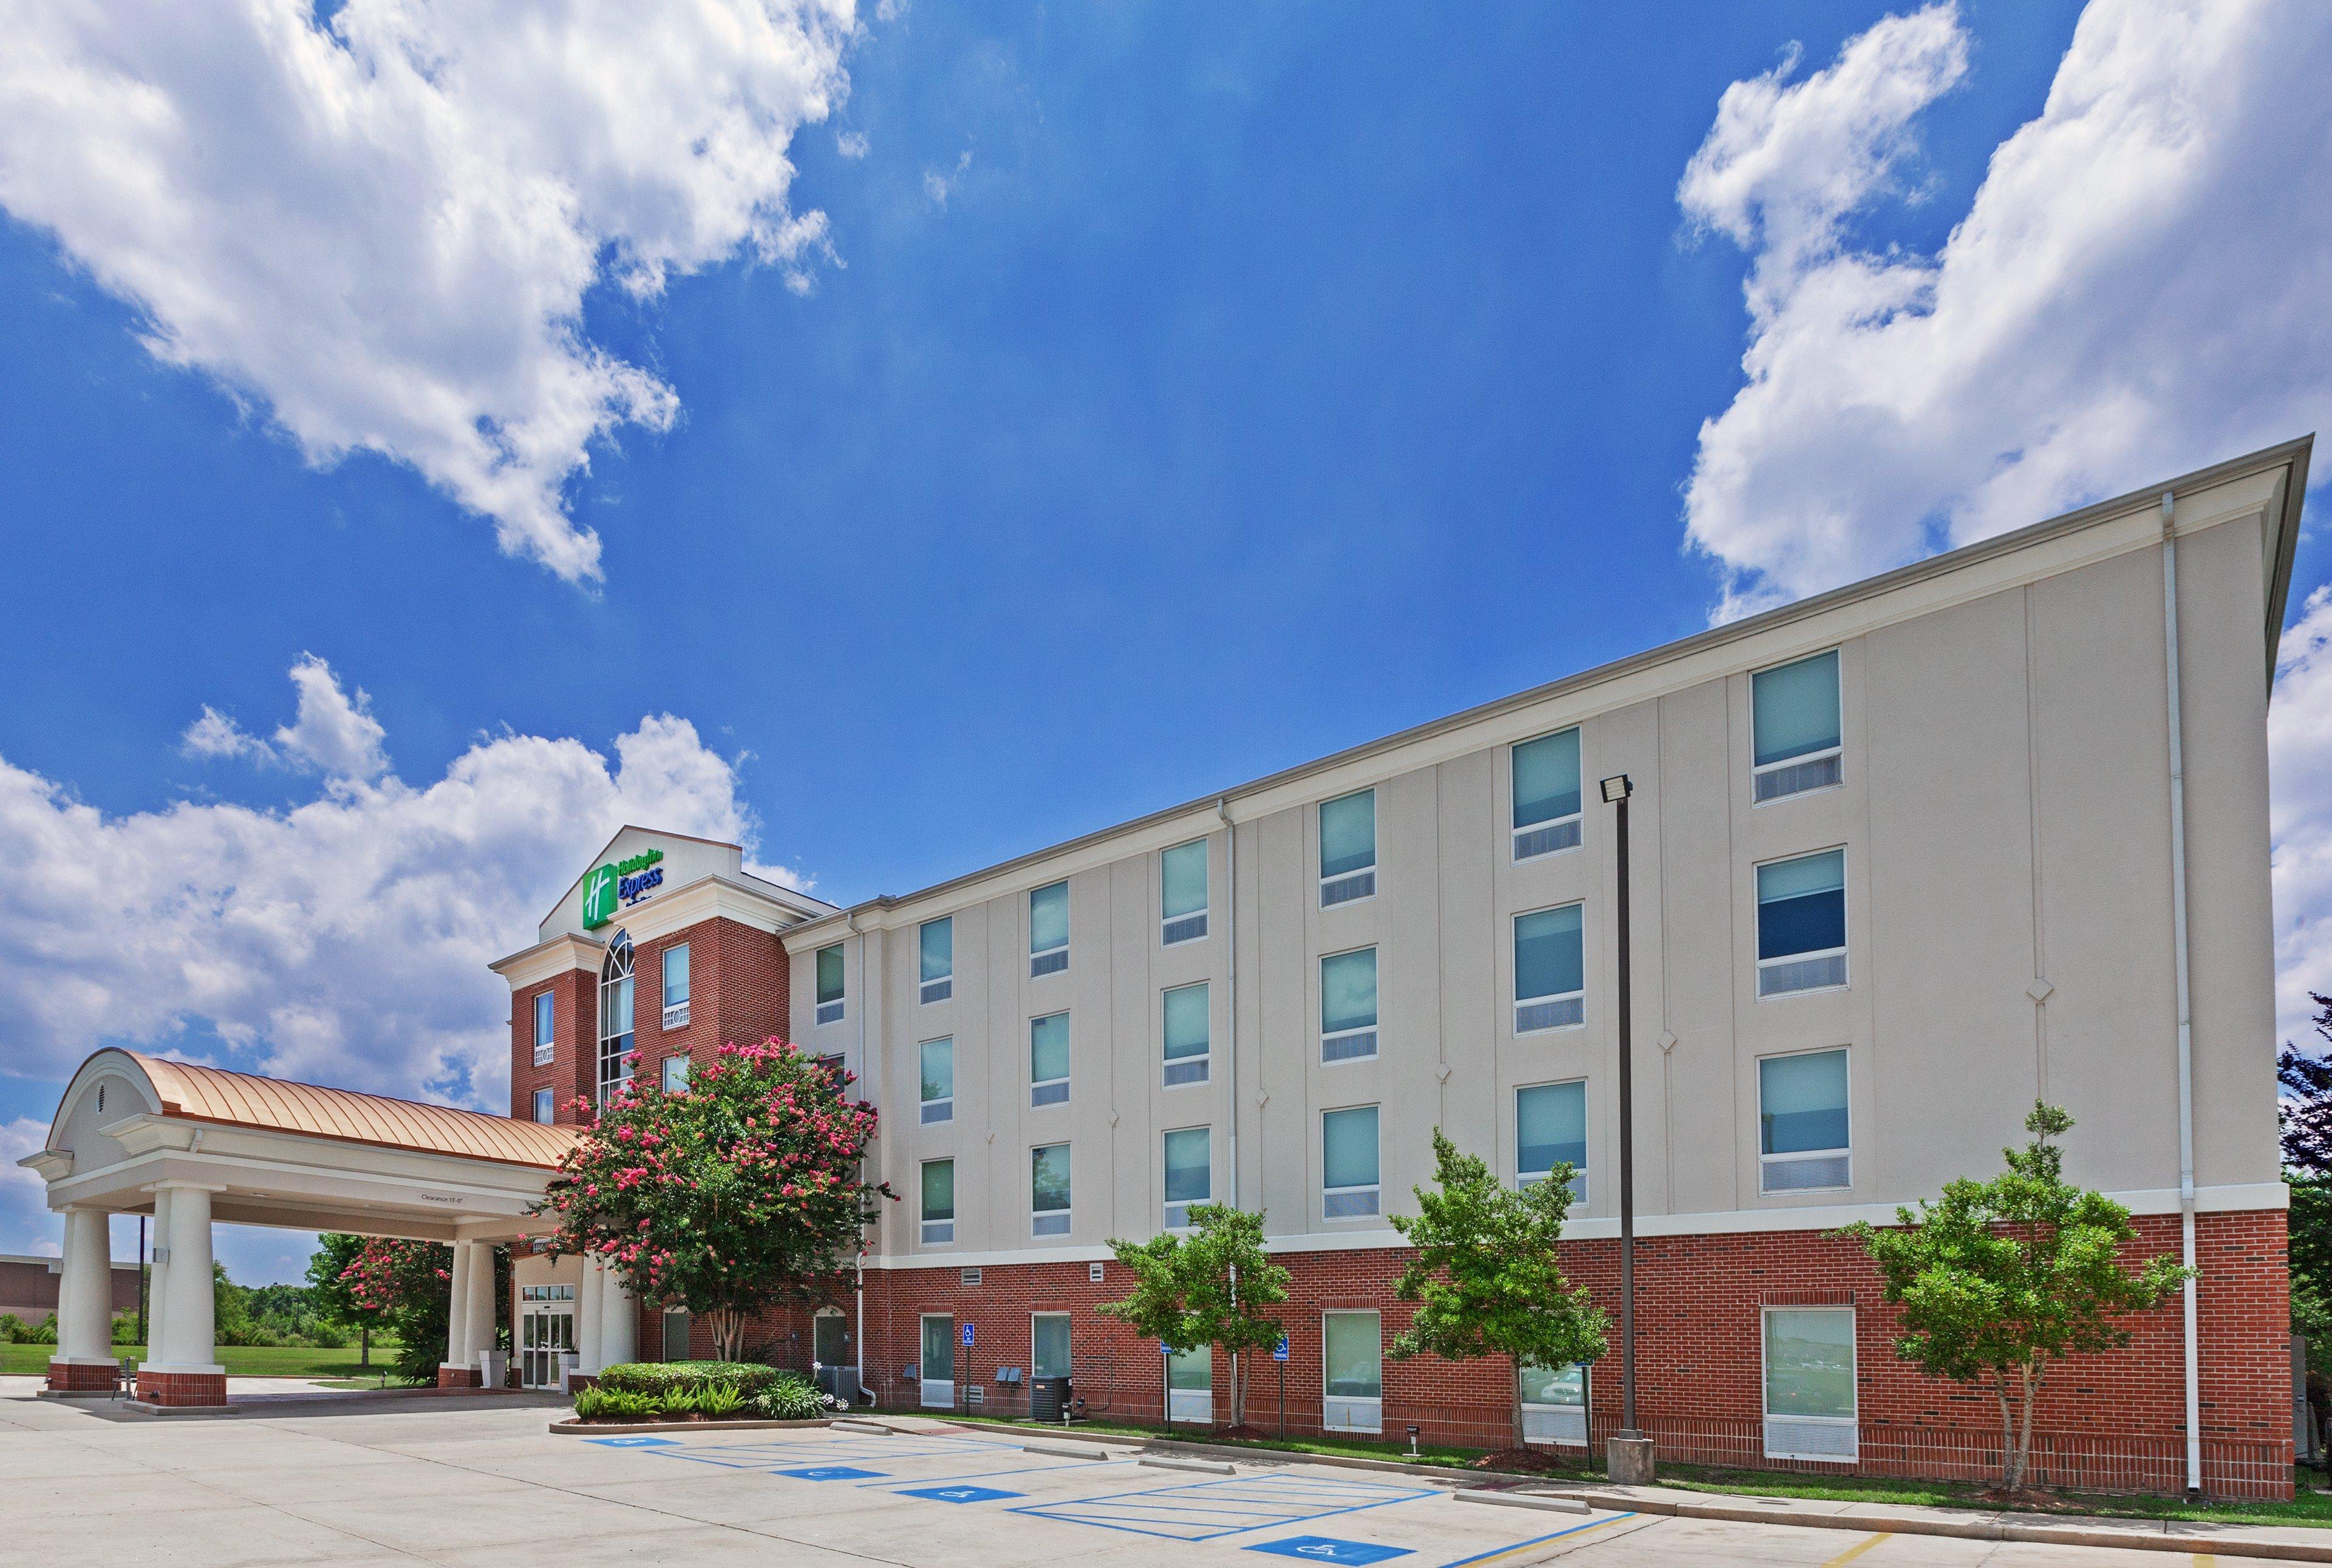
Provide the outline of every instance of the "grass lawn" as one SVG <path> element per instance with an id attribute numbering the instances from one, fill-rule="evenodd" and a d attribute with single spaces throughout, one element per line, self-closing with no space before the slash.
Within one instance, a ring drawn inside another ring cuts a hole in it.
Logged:
<path id="1" fill-rule="evenodd" d="M 358 1376 L 358 1347 L 334 1349 L 290 1347 L 220 1346 L 215 1353 L 229 1375 L 346 1379 Z M 0 1343 L 0 1375 L 44 1375 L 54 1347 L 47 1344 Z M 376 1372 L 365 1375 L 365 1382 L 358 1386 L 372 1386 L 378 1370 L 395 1359 L 396 1349 L 376 1341 L 371 1351 Z M 148 1353 L 143 1345 L 117 1345 L 112 1348 L 115 1357 L 144 1362 Z"/>
<path id="2" fill-rule="evenodd" d="M 1997 1510 L 1999 1506 L 1983 1499 L 1977 1486 L 1894 1478 L 1815 1475 L 1662 1465 L 1658 1483 L 1664 1487 L 1708 1493 Z M 2332 1528 L 2332 1492 L 2315 1490 L 2324 1479 L 2308 1470 L 2295 1471 L 2299 1494 L 2291 1503 L 2235 1502 L 2194 1506 L 2174 1497 L 2061 1494 L 2063 1511 L 2095 1515 Z M 1424 1445 L 1413 1459 L 1404 1443 L 1349 1439 L 1331 1439 L 1292 1438 L 1284 1442 L 1217 1439 L 1196 1426 L 1175 1429 L 1174 1439 L 1328 1457 L 1394 1459 L 1453 1469 L 1469 1468 L 1483 1451 Z M 1154 1439 L 1166 1435 L 1157 1426 L 1080 1421 L 1070 1429 Z M 1584 1465 L 1548 1474 L 1549 1481 L 1601 1482 L 1602 1471 Z M 1056 1424 L 968 1415 L 997 1424 L 1063 1429 Z"/>

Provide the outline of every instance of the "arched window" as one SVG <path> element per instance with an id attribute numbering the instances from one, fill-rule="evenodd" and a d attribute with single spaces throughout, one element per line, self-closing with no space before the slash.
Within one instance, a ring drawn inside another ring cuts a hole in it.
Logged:
<path id="1" fill-rule="evenodd" d="M 612 940 L 602 970 L 599 995 L 598 1102 L 603 1105 L 632 1079 L 634 1056 L 634 971 L 632 945 L 627 933 L 619 930 Z"/>

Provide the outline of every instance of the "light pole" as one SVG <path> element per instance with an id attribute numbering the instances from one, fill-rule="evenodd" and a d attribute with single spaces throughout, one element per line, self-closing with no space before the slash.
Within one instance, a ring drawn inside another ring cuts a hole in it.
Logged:
<path id="1" fill-rule="evenodd" d="M 1607 1444 L 1607 1471 L 1612 1482 L 1643 1485 L 1654 1480 L 1653 1442 L 1643 1435 L 1638 1424 L 1634 1321 L 1634 1184 L 1631 1038 L 1632 1034 L 1629 816 L 1632 780 L 1624 773 L 1601 780 L 1601 799 L 1615 808 L 1618 1044 L 1622 1417 L 1622 1429 Z"/>

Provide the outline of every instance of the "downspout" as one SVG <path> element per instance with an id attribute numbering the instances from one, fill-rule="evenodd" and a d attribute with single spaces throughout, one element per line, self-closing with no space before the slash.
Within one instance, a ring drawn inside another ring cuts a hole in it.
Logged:
<path id="1" fill-rule="evenodd" d="M 1240 1115 L 1238 1039 L 1238 1015 L 1236 916 L 1237 885 L 1236 829 L 1226 797 L 1218 798 L 1218 816 L 1226 827 L 1228 866 L 1225 932 L 1227 955 L 1228 1087 L 1231 1104 L 1228 1134 L 1228 1161 L 1231 1205 L 1236 1208 L 1241 1204 L 1238 1152 L 1238 1129 Z"/>
<path id="2" fill-rule="evenodd" d="M 865 1016 L 868 1001 L 865 981 L 865 938 L 856 926 L 855 908 L 846 913 L 846 924 L 856 944 L 860 981 L 856 997 L 857 1026 L 857 1050 L 863 1076 L 869 1066 L 865 1053 Z M 867 1362 L 865 1315 L 864 1268 L 863 1257 L 855 1270 L 855 1322 L 853 1351 L 858 1366 L 857 1380 L 860 1389 L 865 1388 L 870 1369 Z M 856 1402 L 855 1393 L 852 1401 L 854 1410 Z"/>
<path id="3" fill-rule="evenodd" d="M 2181 692 L 2174 493 L 2165 491 L 2161 497 L 2168 726 L 2174 970 L 2177 1028 L 2177 1093 L 2182 1262 L 2189 1271 L 2182 1289 L 2184 1413 L 2186 1430 L 2186 1491 L 2192 1500 L 2203 1495 L 2202 1441 L 2200 1432 L 2198 1306 L 2194 1269 L 2196 1255 L 2196 1195 L 2193 1151 L 2192 1027 L 2190 988 Z"/>

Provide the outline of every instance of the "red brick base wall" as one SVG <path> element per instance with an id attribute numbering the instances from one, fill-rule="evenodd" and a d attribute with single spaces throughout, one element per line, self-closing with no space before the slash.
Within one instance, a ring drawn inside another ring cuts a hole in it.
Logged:
<path id="1" fill-rule="evenodd" d="M 474 1388 L 483 1386 L 483 1375 L 475 1366 L 449 1366 L 441 1364 L 437 1372 L 436 1386 L 441 1389 Z"/>
<path id="2" fill-rule="evenodd" d="M 137 1398 L 144 1403 L 171 1408 L 220 1407 L 227 1405 L 226 1381 L 224 1373 L 161 1372 L 139 1370 L 137 1379 Z"/>
<path id="3" fill-rule="evenodd" d="M 1923 1376 L 1896 1357 L 1897 1315 L 1882 1304 L 1877 1271 L 1857 1247 L 1811 1231 L 1639 1238 L 1637 1249 L 1639 1417 L 1667 1461 L 1984 1480 L 2000 1469 L 1998 1409 L 1993 1395 Z M 1126 1294 L 1130 1279 L 1113 1261 L 1094 1284 L 1082 1262 L 984 1267 L 980 1285 L 963 1285 L 958 1266 L 868 1273 L 863 1376 L 886 1408 L 914 1408 L 920 1390 L 902 1373 L 920 1358 L 920 1315 L 952 1315 L 959 1409 L 1024 1414 L 1027 1387 L 998 1384 L 999 1367 L 1029 1368 L 1031 1312 L 1071 1313 L 1075 1391 L 1094 1419 L 1154 1423 L 1161 1411 L 1158 1347 L 1093 1308 Z M 2198 1226 L 2203 1448 L 2206 1489 L 2219 1496 L 2289 1497 L 2292 1458 L 2285 1216 L 2278 1210 L 2203 1215 Z M 2134 1321 L 2127 1348 L 2064 1362 L 2049 1377 L 2036 1420 L 2035 1462 L 2041 1483 L 2086 1489 L 2175 1492 L 2184 1486 L 2185 1441 L 2180 1313 L 2175 1302 Z M 1849 1466 L 1763 1458 L 1762 1307 L 1793 1305 L 1849 1305 L 1857 1310 L 1859 1460 Z M 1340 1308 L 1380 1311 L 1386 1344 L 1410 1320 L 1410 1309 L 1391 1296 L 1403 1253 L 1398 1250 L 1279 1254 L 1292 1274 L 1284 1422 L 1290 1435 L 1319 1435 L 1322 1418 L 1321 1314 Z M 1455 1364 L 1431 1358 L 1383 1362 L 1382 1435 L 1399 1442 L 1414 1423 L 1423 1441 L 1495 1448 L 1512 1442 L 1512 1366 L 1502 1360 Z M 1617 1241 L 1566 1243 L 1564 1267 L 1614 1318 L 1611 1351 L 1591 1376 L 1591 1431 L 1596 1444 L 1618 1428 Z M 807 1366 L 811 1341 L 808 1312 L 769 1314 L 748 1334 L 749 1353 L 780 1364 Z M 1260 1356 L 1250 1373 L 1247 1422 L 1270 1432 L 1281 1427 L 1283 1364 Z M 2143 1217 L 2135 1257 L 2176 1252 L 2176 1216 Z M 1217 1357 L 1215 1420 L 1229 1420 L 1228 1358 Z M 640 1326 L 644 1354 L 661 1354 L 660 1318 L 647 1310 Z M 965 1323 L 976 1331 L 972 1348 L 960 1344 Z M 963 1397 L 974 1382 L 983 1397 L 974 1408 Z M 856 1337 L 854 1304 L 840 1304 Z"/>
<path id="4" fill-rule="evenodd" d="M 118 1367 L 109 1364 L 70 1363 L 53 1361 L 48 1365 L 46 1386 L 53 1392 L 110 1392 L 116 1385 Z"/>

